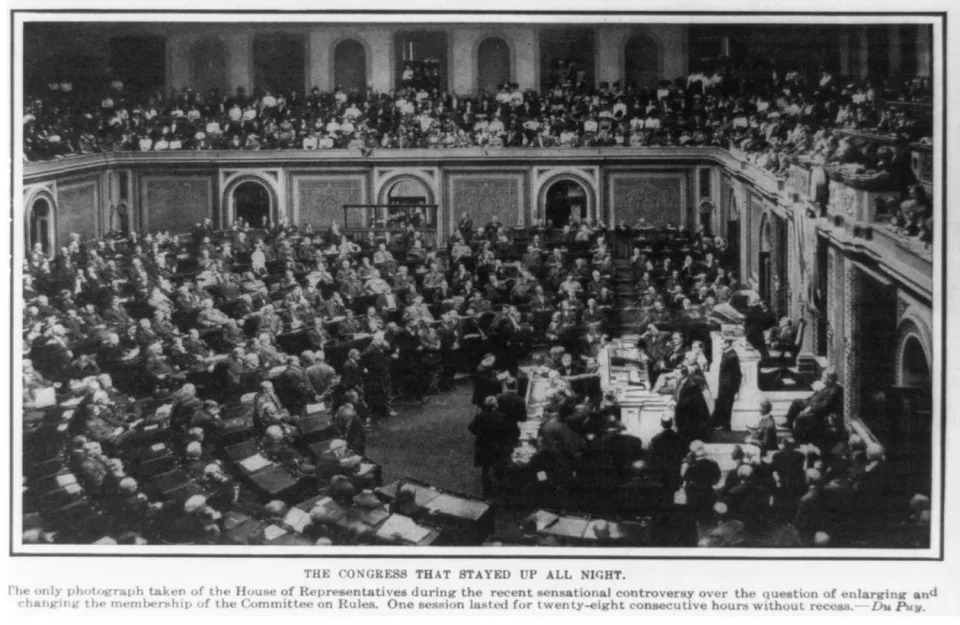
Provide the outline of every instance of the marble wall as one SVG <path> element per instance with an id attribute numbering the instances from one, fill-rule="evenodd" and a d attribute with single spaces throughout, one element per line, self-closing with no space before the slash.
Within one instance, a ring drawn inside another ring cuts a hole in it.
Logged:
<path id="1" fill-rule="evenodd" d="M 98 218 L 100 211 L 100 191 L 98 178 L 88 178 L 82 180 L 61 182 L 57 187 L 57 227 L 59 244 L 63 246 L 69 239 L 70 232 L 80 234 L 82 240 L 89 240 L 98 237 Z"/>
<path id="2" fill-rule="evenodd" d="M 686 215 L 688 211 L 687 200 L 688 174 L 683 172 L 671 173 L 653 172 L 611 173 L 609 179 L 613 218 L 618 222 L 623 220 L 632 225 L 637 223 L 642 217 L 652 225 L 661 226 L 672 224 L 679 227 L 687 223 Z"/>
<path id="3" fill-rule="evenodd" d="M 207 217 L 213 217 L 214 198 L 213 187 L 213 180 L 211 176 L 178 175 L 149 175 L 140 177 L 140 215 L 143 228 L 151 230 L 168 229 L 175 233 L 189 231 L 191 225 Z"/>
<path id="4" fill-rule="evenodd" d="M 344 226 L 344 214 L 343 205 L 348 204 L 362 204 L 367 202 L 365 178 L 364 174 L 348 175 L 319 175 L 304 174 L 291 176 L 292 191 L 289 195 L 294 199 L 293 218 L 295 223 L 302 224 L 310 223 L 314 228 L 318 226 L 325 227 L 335 220 Z M 352 223 L 347 225 L 352 227 L 364 225 Z"/>
<path id="5" fill-rule="evenodd" d="M 499 219 L 509 227 L 517 225 L 521 216 L 526 212 L 524 201 L 526 194 L 525 176 L 521 173 L 490 174 L 486 173 L 450 173 L 447 178 L 449 201 L 447 212 L 452 228 L 458 223 L 462 212 L 467 212 L 477 226 L 487 224 L 495 214 Z"/>

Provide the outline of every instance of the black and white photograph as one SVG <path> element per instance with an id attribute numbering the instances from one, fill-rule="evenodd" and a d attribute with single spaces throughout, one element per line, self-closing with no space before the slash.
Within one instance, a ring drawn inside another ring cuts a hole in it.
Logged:
<path id="1" fill-rule="evenodd" d="M 946 14 L 914 13 L 903 13 L 595 12 L 342 12 L 307 7 L 289 12 L 14 11 L 11 18 L 12 168 L 10 428 L 10 554 L 406 554 L 720 557 L 942 559 L 946 383 Z"/>

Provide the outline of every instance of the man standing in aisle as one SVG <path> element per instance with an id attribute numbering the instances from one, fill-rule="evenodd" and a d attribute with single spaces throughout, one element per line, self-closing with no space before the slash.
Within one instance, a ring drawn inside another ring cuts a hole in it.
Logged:
<path id="1" fill-rule="evenodd" d="M 730 431 L 732 411 L 734 400 L 739 391 L 742 379 L 739 356 L 734 348 L 732 338 L 723 338 L 723 353 L 719 367 L 718 388 L 717 396 L 711 421 L 715 430 Z"/>

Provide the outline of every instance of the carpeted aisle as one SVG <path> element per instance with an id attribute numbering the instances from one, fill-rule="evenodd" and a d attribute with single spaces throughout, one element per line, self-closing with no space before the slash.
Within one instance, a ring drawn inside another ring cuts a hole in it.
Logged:
<path id="1" fill-rule="evenodd" d="M 471 391 L 469 381 L 465 381 L 453 390 L 430 397 L 426 403 L 395 403 L 396 416 L 377 423 L 368 435 L 366 456 L 382 464 L 384 484 L 406 476 L 415 478 L 439 487 L 479 496 L 481 492 L 479 468 L 473 467 L 473 437 L 467 429 L 475 409 L 470 403 Z"/>

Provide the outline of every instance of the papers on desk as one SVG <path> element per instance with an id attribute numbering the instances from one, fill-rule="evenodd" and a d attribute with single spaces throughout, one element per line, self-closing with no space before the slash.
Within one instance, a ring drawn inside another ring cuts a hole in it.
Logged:
<path id="1" fill-rule="evenodd" d="M 165 404 L 157 408 L 155 415 L 158 418 L 164 419 L 169 418 L 172 413 L 173 408 L 173 404 Z"/>
<path id="2" fill-rule="evenodd" d="M 527 519 L 532 519 L 535 523 L 537 533 L 538 532 L 542 531 L 556 522 L 559 518 L 559 516 L 553 513 L 543 510 L 537 510 Z"/>
<path id="3" fill-rule="evenodd" d="M 334 521 L 342 519 L 345 515 L 343 508 L 330 497 L 325 497 L 316 502 L 313 509 L 320 508 L 326 511 Z"/>
<path id="4" fill-rule="evenodd" d="M 305 527 L 311 523 L 310 514 L 305 511 L 295 507 L 289 510 L 284 520 L 285 524 L 298 533 L 303 533 Z"/>
<path id="5" fill-rule="evenodd" d="M 489 509 L 489 505 L 483 502 L 473 500 L 441 493 L 424 507 L 432 514 L 438 514 L 475 521 L 481 518 Z"/>
<path id="6" fill-rule="evenodd" d="M 81 397 L 74 397 L 60 403 L 61 408 L 66 409 L 73 409 L 79 406 L 84 399 Z"/>
<path id="7" fill-rule="evenodd" d="M 580 539 L 584 537 L 589 521 L 585 519 L 574 517 L 563 516 L 558 518 L 555 522 L 544 529 L 543 533 L 561 538 L 573 538 Z"/>
<path id="8" fill-rule="evenodd" d="M 269 541 L 274 540 L 287 533 L 286 530 L 276 525 L 268 525 L 264 530 L 264 536 L 265 540 Z"/>
<path id="9" fill-rule="evenodd" d="M 57 485 L 61 488 L 65 488 L 71 485 L 77 484 L 77 479 L 74 474 L 70 473 L 65 474 L 61 474 L 56 476 L 56 481 Z"/>
<path id="10" fill-rule="evenodd" d="M 430 534 L 430 530 L 415 523 L 411 518 L 397 514 L 391 514 L 377 531 L 377 535 L 382 538 L 402 541 L 407 543 L 416 544 L 422 541 Z"/>
<path id="11" fill-rule="evenodd" d="M 239 526 L 249 521 L 251 518 L 239 512 L 231 510 L 223 515 L 223 523 L 225 531 L 230 531 Z"/>
<path id="12" fill-rule="evenodd" d="M 311 403 L 306 405 L 305 409 L 305 413 L 308 415 L 322 413 L 326 411 L 326 407 L 324 402 L 320 402 L 316 403 Z"/>
<path id="13" fill-rule="evenodd" d="M 378 465 L 371 463 L 361 462 L 356 470 L 356 474 L 360 477 L 366 477 L 376 471 Z"/>
<path id="14" fill-rule="evenodd" d="M 372 526 L 376 526 L 388 518 L 390 515 L 389 511 L 384 508 L 372 508 L 374 509 L 365 510 L 358 515 L 358 519 L 365 524 Z"/>
<path id="15" fill-rule="evenodd" d="M 242 395 L 240 399 L 241 403 L 246 404 L 252 404 L 255 400 L 256 394 L 255 392 L 251 392 Z"/>
<path id="16" fill-rule="evenodd" d="M 622 526 L 618 522 L 605 521 L 601 519 L 595 519 L 590 521 L 583 537 L 589 540 L 600 540 L 595 531 L 597 524 L 606 522 L 609 533 L 609 537 L 605 540 L 617 540 L 625 538 L 627 535 Z"/>
<path id="17" fill-rule="evenodd" d="M 243 460 L 238 463 L 244 470 L 251 474 L 261 470 L 272 465 L 270 461 L 261 454 L 256 454 Z"/>

